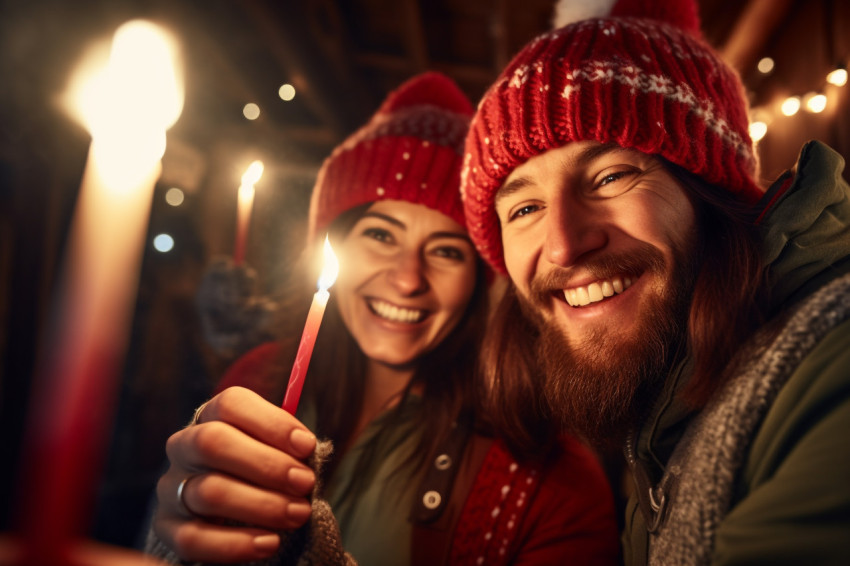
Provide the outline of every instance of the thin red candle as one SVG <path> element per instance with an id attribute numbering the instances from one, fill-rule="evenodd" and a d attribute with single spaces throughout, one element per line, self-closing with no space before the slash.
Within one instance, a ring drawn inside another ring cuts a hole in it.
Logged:
<path id="1" fill-rule="evenodd" d="M 245 249 L 255 193 L 255 183 L 261 178 L 264 168 L 262 161 L 253 161 L 242 177 L 237 197 L 237 219 L 236 234 L 234 248 L 234 264 L 239 265 L 244 261 Z"/>
<path id="2" fill-rule="evenodd" d="M 324 266 L 318 282 L 318 290 L 314 295 L 296 355 L 282 406 L 285 410 L 294 415 L 296 412 L 304 382 L 324 313 L 330 295 L 328 289 L 335 282 L 338 272 L 338 262 L 326 236 L 324 247 Z"/>

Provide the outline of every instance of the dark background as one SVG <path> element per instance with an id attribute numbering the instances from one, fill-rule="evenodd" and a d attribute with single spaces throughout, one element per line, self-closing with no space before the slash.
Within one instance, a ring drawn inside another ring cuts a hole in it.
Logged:
<path id="1" fill-rule="evenodd" d="M 187 93 L 181 118 L 169 132 L 163 174 L 155 192 L 132 331 L 116 402 L 116 416 L 90 530 L 95 538 L 127 547 L 135 543 L 155 481 L 162 470 L 166 437 L 189 420 L 195 407 L 207 397 L 230 359 L 218 353 L 202 338 L 194 298 L 202 274 L 213 258 L 232 253 L 237 187 L 248 162 L 262 158 L 267 168 L 258 188 L 246 260 L 257 270 L 259 291 L 272 294 L 300 247 L 309 193 L 319 165 L 331 149 L 372 114 L 387 92 L 414 74 L 431 68 L 449 74 L 475 102 L 509 59 L 528 40 L 549 27 L 552 0 L 79 0 L 9 0 L 0 3 L 0 432 L 3 476 L 0 480 L 1 531 L 13 526 L 17 468 L 34 364 L 83 168 L 89 143 L 88 133 L 66 115 L 58 101 L 85 50 L 96 40 L 108 40 L 121 22 L 138 17 L 150 18 L 172 30 L 182 45 Z M 742 74 L 754 104 L 776 116 L 759 148 L 764 178 L 773 178 L 792 164 L 803 141 L 817 137 L 850 156 L 849 88 L 826 87 L 824 77 L 836 64 L 848 62 L 849 3 L 838 0 L 700 0 L 704 34 Z M 823 89 L 831 98 L 825 113 L 780 117 L 774 109 L 780 98 Z M 169 253 L 156 252 L 149 242 L 160 231 L 172 234 L 176 247 Z M 164 204 L 163 193 L 173 185 L 183 189 L 187 199 L 179 208 Z M 777 62 L 773 72 L 765 76 L 754 70 L 758 59 L 769 54 Z M 285 103 L 276 94 L 283 82 L 296 86 L 296 98 Z M 249 122 L 241 114 L 248 102 L 259 104 L 261 117 Z"/>

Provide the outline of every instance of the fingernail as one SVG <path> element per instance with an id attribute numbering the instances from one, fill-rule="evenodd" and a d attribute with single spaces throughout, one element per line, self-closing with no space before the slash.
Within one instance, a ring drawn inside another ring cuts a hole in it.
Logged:
<path id="1" fill-rule="evenodd" d="M 289 469 L 287 477 L 290 483 L 297 493 L 304 494 L 308 493 L 312 490 L 315 483 L 315 473 L 310 469 L 294 467 Z"/>
<path id="2" fill-rule="evenodd" d="M 310 504 L 305 502 L 301 502 L 297 503 L 289 503 L 287 507 L 287 516 L 295 522 L 302 523 L 309 518 L 312 510 Z"/>
<path id="3" fill-rule="evenodd" d="M 279 546 L 280 540 L 278 535 L 273 533 L 258 536 L 253 539 L 253 542 L 255 549 L 263 553 L 269 553 L 276 550 Z"/>
<path id="4" fill-rule="evenodd" d="M 296 428 L 291 432 L 290 441 L 294 449 L 298 451 L 300 456 L 307 456 L 314 450 L 316 443 L 316 439 L 314 435 L 300 428 Z"/>

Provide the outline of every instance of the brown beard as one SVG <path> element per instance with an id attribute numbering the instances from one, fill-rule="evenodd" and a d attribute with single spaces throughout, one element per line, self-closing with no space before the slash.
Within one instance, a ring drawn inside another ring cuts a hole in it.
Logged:
<path id="1" fill-rule="evenodd" d="M 647 298 L 635 331 L 625 338 L 598 330 L 574 344 L 557 325 L 547 321 L 538 313 L 551 303 L 553 290 L 560 290 L 567 273 L 551 273 L 532 283 L 531 301 L 520 297 L 522 308 L 539 327 L 538 353 L 544 378 L 542 400 L 554 419 L 562 428 L 601 448 L 608 448 L 614 443 L 620 443 L 629 429 L 646 410 L 686 339 L 686 324 L 696 268 L 695 261 L 686 261 L 693 256 L 674 249 L 674 267 L 668 276 L 663 257 L 656 248 L 645 244 L 641 248 L 629 253 L 591 261 L 581 267 L 599 278 L 607 278 L 617 274 L 654 274 L 665 278 L 665 295 L 653 294 Z"/>

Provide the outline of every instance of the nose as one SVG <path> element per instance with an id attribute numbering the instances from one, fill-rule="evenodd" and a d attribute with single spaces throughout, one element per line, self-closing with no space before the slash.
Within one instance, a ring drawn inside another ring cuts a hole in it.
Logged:
<path id="1" fill-rule="evenodd" d="M 424 292 L 428 289 L 428 282 L 425 276 L 423 259 L 417 250 L 410 250 L 402 253 L 397 257 L 397 261 L 389 270 L 388 275 L 390 283 L 403 296 L 412 296 L 420 294 Z"/>
<path id="2" fill-rule="evenodd" d="M 549 203 L 546 219 L 546 237 L 543 250 L 545 259 L 554 264 L 563 267 L 567 267 L 576 263 L 582 256 L 605 246 L 607 239 L 602 220 L 592 206 L 575 199 L 569 200 L 562 198 Z"/>

